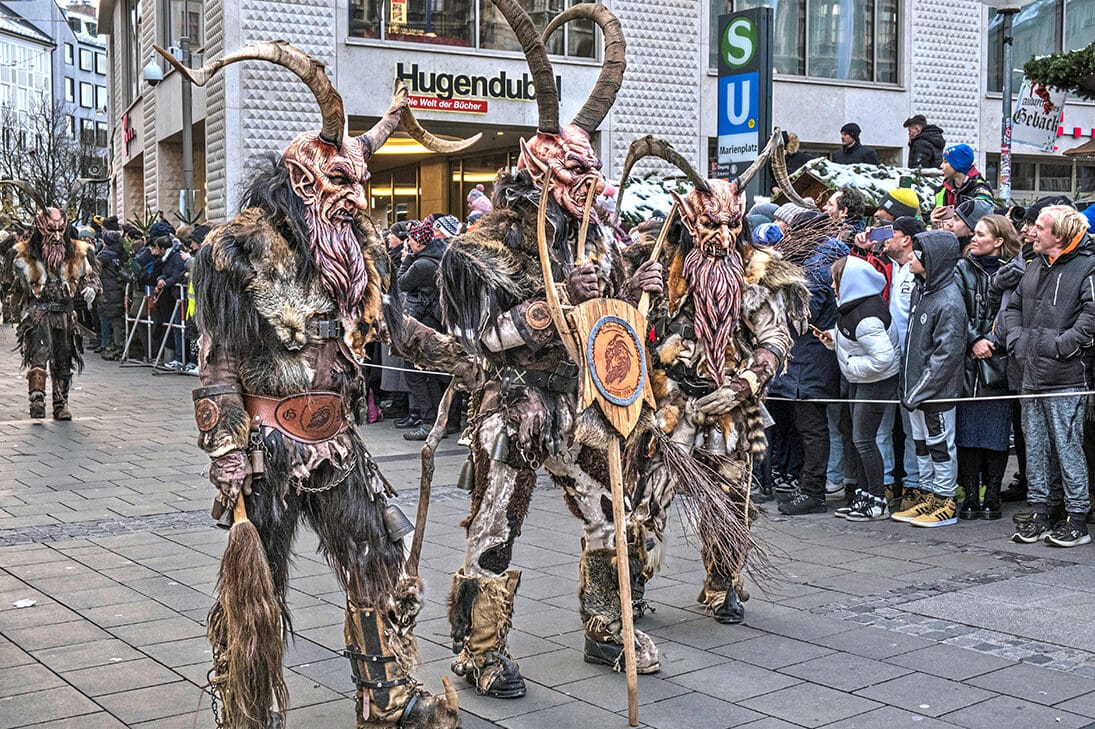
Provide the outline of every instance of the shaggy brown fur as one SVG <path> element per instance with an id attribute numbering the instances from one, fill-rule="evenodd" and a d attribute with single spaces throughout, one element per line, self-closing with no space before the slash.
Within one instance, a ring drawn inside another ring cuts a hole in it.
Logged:
<path id="1" fill-rule="evenodd" d="M 81 240 L 75 240 L 73 244 L 74 254 L 64 262 L 62 273 L 62 283 L 64 292 L 71 297 L 78 293 L 81 280 L 92 276 L 92 281 L 86 281 L 97 288 L 97 278 L 93 262 L 93 247 Z M 46 282 L 47 274 L 45 264 L 31 253 L 30 240 L 22 240 L 14 246 L 13 268 L 15 272 L 25 278 L 33 296 L 39 297 Z"/>

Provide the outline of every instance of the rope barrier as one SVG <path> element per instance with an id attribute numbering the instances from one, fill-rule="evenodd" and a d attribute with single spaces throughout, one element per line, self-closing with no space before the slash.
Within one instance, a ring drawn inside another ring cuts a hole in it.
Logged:
<path id="1" fill-rule="evenodd" d="M 1063 397 L 1074 397 L 1095 395 L 1095 390 L 1021 394 L 995 395 L 973 397 L 945 398 L 927 400 L 922 404 L 937 404 L 975 402 L 983 402 L 995 400 L 1010 400 L 1043 399 Z M 803 399 L 776 397 L 767 397 L 764 401 L 789 402 L 805 402 L 831 404 L 901 404 L 902 400 L 886 399 L 867 399 L 815 398 Z"/>

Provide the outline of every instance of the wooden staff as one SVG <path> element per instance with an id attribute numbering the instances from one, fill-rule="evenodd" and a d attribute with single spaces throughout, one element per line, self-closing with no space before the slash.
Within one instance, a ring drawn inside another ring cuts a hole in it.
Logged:
<path id="1" fill-rule="evenodd" d="M 405 569 L 408 574 L 417 576 L 429 506 L 429 502 L 435 468 L 434 453 L 445 433 L 449 416 L 449 411 L 457 390 L 454 379 L 448 386 L 439 405 L 437 417 L 421 450 L 421 464 L 420 487 L 413 538 Z"/>
<path id="2" fill-rule="evenodd" d="M 583 210 L 583 216 L 576 247 L 576 263 L 580 264 L 585 262 L 585 249 L 589 223 L 597 186 L 595 182 L 590 185 Z"/>
<path id="3" fill-rule="evenodd" d="M 679 203 L 674 202 L 668 215 L 660 231 L 658 238 L 648 261 L 655 262 L 659 260 L 664 244 L 667 239 L 669 231 L 679 208 Z M 637 308 L 644 317 L 648 314 L 650 293 L 645 290 L 641 295 Z"/>

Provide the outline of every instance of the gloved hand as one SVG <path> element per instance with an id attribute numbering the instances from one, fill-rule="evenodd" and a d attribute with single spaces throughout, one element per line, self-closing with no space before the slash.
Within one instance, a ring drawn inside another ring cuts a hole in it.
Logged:
<path id="1" fill-rule="evenodd" d="M 90 308 L 96 296 L 96 292 L 94 288 L 89 286 L 82 291 L 82 295 L 86 303 Z"/>
<path id="2" fill-rule="evenodd" d="M 696 401 L 696 406 L 704 415 L 718 417 L 728 413 L 752 394 L 752 389 L 749 383 L 743 379 L 735 377 L 730 382 Z"/>
<path id="3" fill-rule="evenodd" d="M 571 304 L 578 304 L 584 301 L 595 298 L 600 294 L 596 269 L 592 263 L 586 263 L 574 267 L 568 276 L 566 282 L 567 291 Z"/>
<path id="4" fill-rule="evenodd" d="M 250 496 L 252 477 L 249 459 L 246 452 L 241 449 L 234 449 L 223 455 L 212 459 L 209 472 L 210 481 L 217 487 L 229 508 L 233 505 L 241 492 Z"/>
<path id="5" fill-rule="evenodd" d="M 647 261 L 642 264 L 626 282 L 624 292 L 626 299 L 637 304 L 643 292 L 649 292 L 653 295 L 661 294 L 664 289 L 662 274 L 662 266 L 658 261 Z"/>

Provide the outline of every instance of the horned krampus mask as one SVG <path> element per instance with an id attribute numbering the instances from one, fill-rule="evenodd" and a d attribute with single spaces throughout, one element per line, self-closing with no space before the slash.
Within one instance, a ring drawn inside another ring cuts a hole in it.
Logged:
<path id="1" fill-rule="evenodd" d="M 232 63 L 248 60 L 264 60 L 285 67 L 297 75 L 313 93 L 321 110 L 323 122 L 321 130 L 302 133 L 292 140 L 282 155 L 294 191 L 304 204 L 310 236 L 308 243 L 325 289 L 335 301 L 344 315 L 359 315 L 367 284 L 366 269 L 354 224 L 358 215 L 369 208 L 363 184 L 369 179 L 368 162 L 400 125 L 415 139 L 432 151 L 452 153 L 465 149 L 478 141 L 480 135 L 461 142 L 447 142 L 428 133 L 417 123 L 408 107 L 408 94 L 404 83 L 398 82 L 389 109 L 373 127 L 357 138 L 345 135 L 346 120 L 342 98 L 329 80 L 321 63 L 283 40 L 252 44 L 196 69 L 188 69 L 163 49 L 156 49 L 192 83 L 204 86 L 216 71 Z"/>
<path id="2" fill-rule="evenodd" d="M 620 87 L 625 67 L 625 42 L 619 21 L 605 6 L 594 3 L 582 3 L 571 6 L 555 17 L 539 38 L 528 14 L 515 0 L 492 0 L 507 21 L 521 44 L 535 83 L 539 119 L 537 136 L 522 141 L 518 169 L 529 171 L 536 183 L 541 185 L 547 169 L 551 170 L 550 192 L 558 204 L 573 218 L 581 218 L 591 187 L 596 195 L 604 191 L 605 182 L 601 172 L 601 163 L 590 144 L 590 137 L 606 116 Z M 574 19 L 589 19 L 601 28 L 605 36 L 604 65 L 593 91 L 572 122 L 560 128 L 558 91 L 545 43 L 554 31 Z"/>
<path id="3" fill-rule="evenodd" d="M 66 257 L 72 253 L 73 245 L 69 232 L 70 218 L 62 209 L 47 206 L 41 195 L 23 179 L 3 179 L 0 184 L 15 187 L 31 200 L 38 211 L 35 215 L 31 241 L 32 250 L 36 255 L 40 255 L 49 270 L 55 273 L 59 272 Z M 109 181 L 104 179 L 78 178 L 68 192 L 69 205 L 74 205 L 77 195 L 84 185 L 90 182 L 104 182 Z"/>

